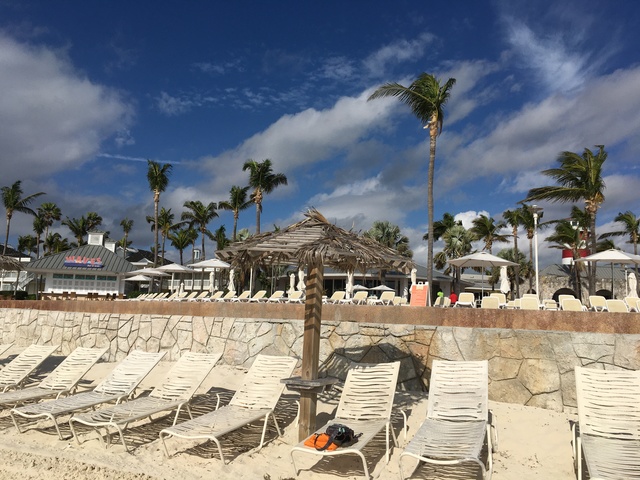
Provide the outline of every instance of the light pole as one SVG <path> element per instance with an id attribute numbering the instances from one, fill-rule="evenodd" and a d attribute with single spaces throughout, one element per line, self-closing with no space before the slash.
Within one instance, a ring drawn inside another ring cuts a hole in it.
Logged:
<path id="1" fill-rule="evenodd" d="M 543 208 L 536 205 L 531 205 L 530 209 L 533 215 L 534 223 L 534 245 L 535 279 L 535 284 L 536 294 L 540 300 L 539 279 L 539 273 L 538 250 L 538 244 L 537 231 L 539 214 L 543 211 Z"/>

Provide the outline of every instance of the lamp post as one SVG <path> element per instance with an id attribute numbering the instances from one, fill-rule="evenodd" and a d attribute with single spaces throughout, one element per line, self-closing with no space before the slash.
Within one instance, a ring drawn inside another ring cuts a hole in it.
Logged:
<path id="1" fill-rule="evenodd" d="M 543 208 L 536 205 L 531 205 L 530 209 L 533 215 L 534 223 L 534 245 L 535 279 L 536 294 L 540 300 L 539 285 L 539 273 L 538 250 L 538 241 L 537 234 L 538 220 Z"/>

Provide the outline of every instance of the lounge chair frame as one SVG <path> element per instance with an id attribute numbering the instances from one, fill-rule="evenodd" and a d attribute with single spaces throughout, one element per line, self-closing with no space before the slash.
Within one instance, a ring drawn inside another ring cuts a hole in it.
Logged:
<path id="1" fill-rule="evenodd" d="M 418 460 L 416 468 L 420 461 L 438 465 L 458 465 L 463 463 L 472 462 L 478 465 L 484 479 L 491 479 L 493 465 L 492 454 L 497 445 L 497 432 L 488 408 L 488 361 L 443 361 L 433 360 L 426 419 L 400 456 L 399 462 L 401 478 L 406 478 L 402 468 L 403 457 L 410 457 Z M 487 444 L 487 466 L 483 463 L 480 457 L 485 440 Z"/>
<path id="2" fill-rule="evenodd" d="M 579 480 L 585 479 L 582 467 L 584 457 L 591 479 L 640 479 L 640 371 L 601 370 L 576 366 L 575 370 L 576 390 L 579 423 L 572 426 L 575 469 Z"/>
<path id="3" fill-rule="evenodd" d="M 273 418 L 278 435 L 282 434 L 273 411 L 286 385 L 279 380 L 290 377 L 297 363 L 297 359 L 291 357 L 258 355 L 245 377 L 242 386 L 234 395 L 229 404 L 206 414 L 162 430 L 159 435 L 163 445 L 166 456 L 170 457 L 165 438 L 170 436 L 195 440 L 211 440 L 216 444 L 221 461 L 225 463 L 220 441 L 220 437 L 253 422 L 264 419 L 261 439 L 258 449 L 262 448 L 264 441 L 269 418 Z"/>
<path id="4" fill-rule="evenodd" d="M 167 352 L 149 353 L 134 349 L 94 390 L 35 404 L 18 407 L 9 410 L 14 424 L 19 433 L 23 433 L 18 422 L 18 416 L 31 419 L 43 417 L 50 419 L 53 423 L 60 439 L 63 439 L 57 420 L 57 417 L 88 409 L 104 403 L 114 402 L 118 404 L 133 395 L 138 386 Z"/>
<path id="5" fill-rule="evenodd" d="M 0 408 L 8 405 L 12 407 L 26 403 L 53 397 L 58 398 L 73 393 L 81 379 L 89 370 L 107 351 L 109 347 L 99 348 L 88 348 L 78 347 L 70 354 L 48 375 L 37 385 L 16 390 L 7 391 L 0 394 Z"/>
<path id="6" fill-rule="evenodd" d="M 185 352 L 170 370 L 164 380 L 146 396 L 131 400 L 127 402 L 95 411 L 78 414 L 74 414 L 69 421 L 70 428 L 77 443 L 81 443 L 73 424 L 80 423 L 94 428 L 102 440 L 101 432 L 104 428 L 105 446 L 109 447 L 111 440 L 110 428 L 115 429 L 118 433 L 125 450 L 129 451 L 123 432 L 131 423 L 146 418 L 152 419 L 152 415 L 165 412 L 176 410 L 173 422 L 174 426 L 183 408 L 187 410 L 189 417 L 193 418 L 189 404 L 193 396 L 220 358 L 223 353 L 205 353 Z M 220 400 L 218 396 L 218 405 Z"/>
<path id="7" fill-rule="evenodd" d="M 397 439 L 391 425 L 391 414 L 399 370 L 400 362 L 376 364 L 358 364 L 349 370 L 336 412 L 335 418 L 314 433 L 319 434 L 324 433 L 329 425 L 337 423 L 344 424 L 353 429 L 356 434 L 361 434 L 356 443 L 348 446 L 342 446 L 332 451 L 327 450 L 321 451 L 305 446 L 303 441 L 292 448 L 290 455 L 296 477 L 299 471 L 295 464 L 294 453 L 299 452 L 322 456 L 332 456 L 348 454 L 354 454 L 361 458 L 366 479 L 370 478 L 368 467 L 364 456 L 361 451 L 374 437 L 384 429 L 386 438 L 386 447 L 385 462 L 389 463 L 390 451 L 390 436 L 397 447 Z"/>
<path id="8" fill-rule="evenodd" d="M 17 389 L 22 387 L 36 368 L 42 364 L 53 352 L 59 348 L 59 345 L 49 346 L 45 346 L 32 344 L 23 351 L 0 371 L 0 392 L 6 392 L 11 389 Z"/>

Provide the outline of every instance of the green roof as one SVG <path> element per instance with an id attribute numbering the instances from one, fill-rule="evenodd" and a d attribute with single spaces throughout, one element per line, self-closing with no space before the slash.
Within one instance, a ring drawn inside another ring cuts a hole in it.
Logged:
<path id="1" fill-rule="evenodd" d="M 86 271 L 120 273 L 126 273 L 137 269 L 130 262 L 106 248 L 100 245 L 85 245 L 77 248 L 68 250 L 61 253 L 47 256 L 29 263 L 27 266 L 27 271 Z"/>

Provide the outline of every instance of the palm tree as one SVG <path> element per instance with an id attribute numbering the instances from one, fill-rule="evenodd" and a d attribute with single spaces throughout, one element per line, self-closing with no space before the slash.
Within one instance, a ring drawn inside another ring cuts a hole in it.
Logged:
<path id="1" fill-rule="evenodd" d="M 154 248 L 154 262 L 153 267 L 157 266 L 158 254 L 157 250 L 158 240 L 158 222 L 159 208 L 160 194 L 165 191 L 168 185 L 170 173 L 172 169 L 172 164 L 162 164 L 148 159 L 148 165 L 147 178 L 150 189 L 154 195 L 154 244 L 157 248 Z"/>
<path id="2" fill-rule="evenodd" d="M 75 238 L 78 246 L 84 245 L 84 236 L 88 234 L 87 220 L 83 215 L 80 219 L 66 217 L 61 223 L 69 228 L 72 234 Z"/>
<path id="3" fill-rule="evenodd" d="M 247 208 L 251 205 L 252 201 L 247 197 L 250 186 L 245 187 L 231 186 L 229 201 L 223 201 L 218 203 L 218 208 L 222 210 L 228 210 L 233 212 L 234 219 L 234 223 L 232 240 L 234 243 L 237 239 L 237 225 L 239 216 L 239 212 Z"/>
<path id="4" fill-rule="evenodd" d="M 181 220 L 189 223 L 190 226 L 196 228 L 200 232 L 201 238 L 202 255 L 201 259 L 206 260 L 205 251 L 205 236 L 214 241 L 213 233 L 206 227 L 212 220 L 218 216 L 216 203 L 212 202 L 205 206 L 201 201 L 186 201 L 183 206 L 189 210 L 184 212 L 181 214 Z"/>
<path id="5" fill-rule="evenodd" d="M 168 237 L 171 243 L 171 245 L 179 251 L 180 259 L 180 264 L 183 265 L 183 253 L 185 249 L 189 247 L 197 236 L 197 232 L 192 228 L 182 228 L 182 229 L 169 233 Z"/>
<path id="6" fill-rule="evenodd" d="M 605 184 L 602 173 L 603 165 L 608 157 L 603 145 L 596 145 L 599 149 L 596 154 L 586 147 L 582 155 L 567 151 L 561 153 L 558 158 L 559 167 L 542 171 L 543 174 L 556 180 L 559 185 L 531 188 L 525 201 L 544 200 L 563 203 L 583 201 L 587 212 L 590 218 L 590 236 L 591 252 L 595 254 L 597 241 L 596 230 L 596 218 L 597 212 L 604 199 Z M 590 268 L 589 277 L 589 295 L 595 294 L 595 268 Z"/>
<path id="7" fill-rule="evenodd" d="M 165 254 L 165 248 L 166 240 L 170 232 L 178 228 L 185 222 L 174 223 L 175 215 L 172 213 L 170 208 L 166 210 L 163 206 L 160 210 L 158 217 L 158 230 L 162 238 L 162 242 L 160 246 L 161 250 L 161 256 L 164 262 Z M 146 218 L 147 222 L 151 224 L 151 230 L 155 232 L 155 221 L 154 217 L 148 216 Z"/>
<path id="8" fill-rule="evenodd" d="M 488 251 L 492 254 L 492 247 L 494 242 L 505 243 L 509 241 L 507 236 L 498 232 L 502 229 L 506 227 L 506 224 L 502 222 L 495 223 L 495 221 L 492 217 L 488 217 L 483 214 L 471 221 L 473 225 L 470 231 L 476 238 L 476 240 L 480 240 L 484 242 L 484 246 L 483 250 Z"/>
<path id="9" fill-rule="evenodd" d="M 63 238 L 59 233 L 55 232 L 56 233 L 50 233 L 45 239 L 45 244 L 48 254 L 60 253 L 61 252 L 70 249 L 69 241 L 65 238 Z"/>
<path id="10" fill-rule="evenodd" d="M 128 236 L 131 231 L 133 227 L 134 221 L 126 217 L 119 223 L 123 230 L 124 238 L 122 243 L 123 251 L 123 258 L 127 259 L 126 258 L 127 254 L 127 248 L 129 244 L 128 241 Z"/>
<path id="11" fill-rule="evenodd" d="M 256 204 L 256 234 L 260 234 L 260 218 L 262 210 L 262 203 L 265 194 L 269 194 L 276 188 L 281 185 L 288 185 L 287 177 L 281 173 L 273 173 L 271 160 L 266 159 L 262 162 L 257 162 L 249 158 L 243 165 L 243 171 L 249 170 L 249 186 L 254 189 L 251 195 L 251 200 Z"/>
<path id="12" fill-rule="evenodd" d="M 101 226 L 102 224 L 103 218 L 96 212 L 88 212 L 86 218 L 86 224 L 87 232 L 93 231 L 95 229 Z"/>
<path id="13" fill-rule="evenodd" d="M 638 217 L 630 210 L 623 213 L 621 211 L 614 219 L 614 221 L 622 224 L 622 230 L 605 233 L 599 236 L 602 239 L 620 236 L 629 236 L 629 242 L 634 246 L 634 254 L 638 255 L 638 242 L 640 238 L 640 217 Z"/>
<path id="14" fill-rule="evenodd" d="M 388 221 L 374 221 L 372 228 L 365 232 L 363 235 L 374 240 L 383 245 L 395 250 L 401 255 L 410 258 L 412 257 L 413 253 L 409 248 L 409 238 L 402 234 L 400 228 Z"/>
<path id="15" fill-rule="evenodd" d="M 452 273 L 451 266 L 447 266 L 449 260 L 459 258 L 470 253 L 472 249 L 472 243 L 475 239 L 474 235 L 461 224 L 456 224 L 447 229 L 442 235 L 444 246 L 443 250 L 437 253 L 434 258 L 435 267 L 440 270 L 444 269 L 444 273 L 448 275 Z M 459 293 L 460 268 L 456 267 L 454 271 L 454 291 Z"/>
<path id="16" fill-rule="evenodd" d="M 45 220 L 37 213 L 33 221 L 33 229 L 36 236 L 36 255 L 38 259 L 40 256 L 40 248 L 41 238 L 46 229 Z"/>
<path id="17" fill-rule="evenodd" d="M 519 284 L 524 283 L 525 279 L 531 275 L 532 266 L 531 262 L 527 261 L 526 256 L 521 251 L 517 251 L 512 248 L 504 249 L 498 252 L 497 256 L 517 264 L 514 269 L 507 269 L 507 274 L 510 284 L 510 291 L 513 292 L 515 287 L 516 291 L 519 292 Z M 494 269 L 490 278 L 490 284 L 497 284 L 500 280 L 500 269 Z M 517 298 L 520 296 L 517 292 Z"/>
<path id="18" fill-rule="evenodd" d="M 441 134 L 444 118 L 444 108 L 450 96 L 450 92 L 457 81 L 453 78 L 449 78 L 445 84 L 441 85 L 439 80 L 430 74 L 423 73 L 408 87 L 395 83 L 388 83 L 380 87 L 370 96 L 368 100 L 385 97 L 398 97 L 401 102 L 409 106 L 416 117 L 429 129 L 430 137 L 430 148 L 428 172 L 428 232 L 434 232 L 434 219 L 433 190 L 437 135 Z M 434 240 L 433 236 L 429 236 L 428 243 L 427 273 L 429 286 L 433 285 L 433 248 Z"/>
<path id="19" fill-rule="evenodd" d="M 572 267 L 574 275 L 574 289 L 577 293 L 579 298 L 582 298 L 581 277 L 581 271 L 583 268 L 583 263 L 574 261 L 581 258 L 580 252 L 585 248 L 585 242 L 583 233 L 588 227 L 590 220 L 590 215 L 573 205 L 571 219 L 562 219 L 555 222 L 555 229 L 554 233 L 548 236 L 546 241 L 552 243 L 551 248 L 566 249 L 571 249 L 573 261 Z"/>
<path id="20" fill-rule="evenodd" d="M 448 229 L 456 225 L 463 225 L 461 220 L 456 221 L 454 217 L 451 213 L 445 212 L 443 216 L 442 220 L 435 221 L 433 224 L 434 240 L 435 241 L 439 240 L 444 234 Z M 423 240 L 429 240 L 429 231 L 423 235 Z"/>
<path id="21" fill-rule="evenodd" d="M 55 221 L 60 221 L 61 217 L 61 210 L 55 203 L 51 202 L 45 202 L 40 205 L 37 210 L 39 216 L 42 217 L 45 223 L 46 227 L 44 234 L 46 239 L 48 236 L 50 227 L 52 227 Z"/>
<path id="22" fill-rule="evenodd" d="M 14 212 L 19 212 L 35 216 L 36 212 L 28 206 L 36 198 L 44 194 L 44 192 L 40 192 L 23 197 L 23 191 L 21 187 L 21 182 L 19 179 L 10 186 L 6 186 L 1 188 L 3 204 L 6 210 L 6 232 L 3 253 L 4 256 L 6 253 L 10 229 L 10 223 Z"/>
<path id="23" fill-rule="evenodd" d="M 226 235 L 226 229 L 224 225 L 223 225 L 216 229 L 213 235 L 214 239 L 216 243 L 216 250 L 223 250 L 230 242 Z"/>
<path id="24" fill-rule="evenodd" d="M 505 224 L 512 228 L 513 244 L 513 249 L 512 256 L 518 259 L 521 257 L 518 248 L 518 230 L 522 223 L 522 210 L 518 208 L 519 209 L 507 210 L 502 214 Z M 516 298 L 520 298 L 519 286 L 521 282 L 515 282 L 515 288 Z M 519 265 L 515 265 L 514 278 L 520 278 Z"/>
<path id="25" fill-rule="evenodd" d="M 17 250 L 21 253 L 25 253 L 29 254 L 36 253 L 36 247 L 38 242 L 37 238 L 32 235 L 26 235 L 20 236 L 18 238 Z"/>

